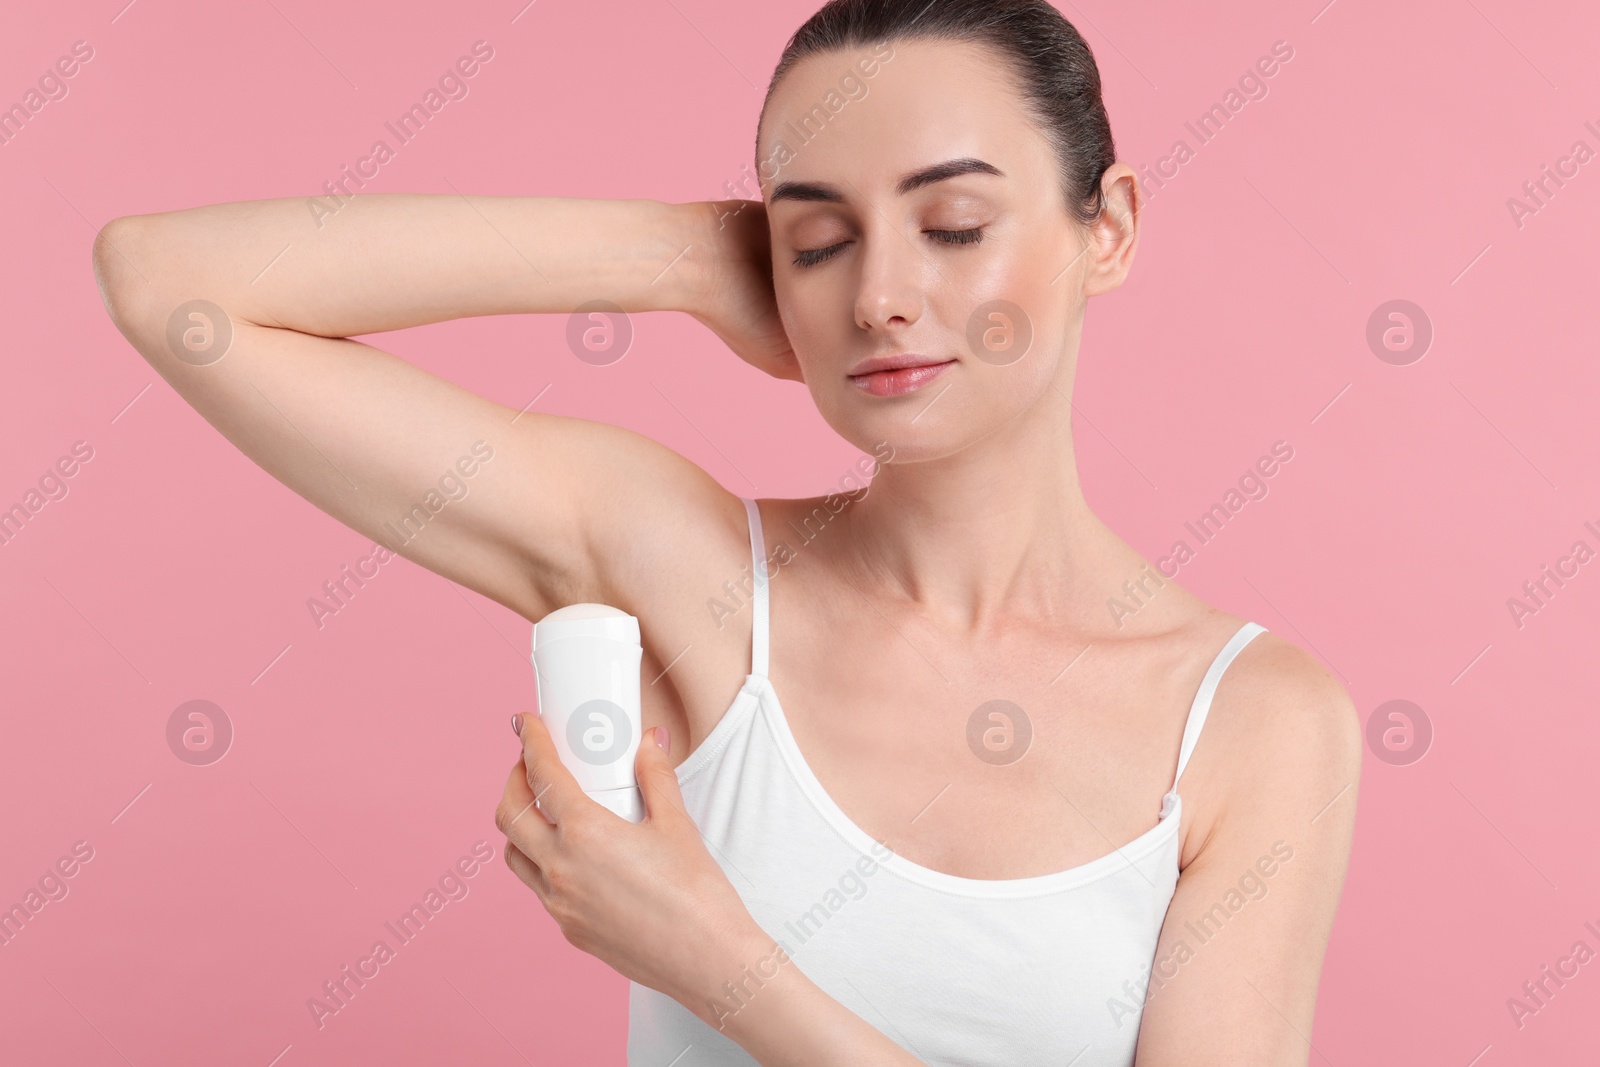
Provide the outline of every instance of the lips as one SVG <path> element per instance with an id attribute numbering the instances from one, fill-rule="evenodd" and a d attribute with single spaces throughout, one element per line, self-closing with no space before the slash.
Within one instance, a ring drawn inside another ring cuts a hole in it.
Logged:
<path id="1" fill-rule="evenodd" d="M 896 396 L 915 391 L 941 375 L 954 364 L 955 360 L 936 361 L 922 356 L 909 355 L 870 360 L 860 366 L 867 369 L 850 374 L 851 382 L 870 395 L 885 397 Z"/>
<path id="2" fill-rule="evenodd" d="M 855 365 L 848 373 L 852 377 L 880 371 L 901 369 L 938 364 L 947 361 L 941 359 L 912 352 L 904 352 L 877 356 L 864 360 Z"/>

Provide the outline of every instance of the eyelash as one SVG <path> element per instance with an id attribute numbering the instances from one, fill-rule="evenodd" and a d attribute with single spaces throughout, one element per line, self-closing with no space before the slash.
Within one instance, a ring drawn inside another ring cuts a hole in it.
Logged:
<path id="1" fill-rule="evenodd" d="M 984 232 L 982 227 L 963 230 L 929 230 L 924 232 L 944 243 L 952 245 L 962 245 L 976 243 L 982 239 Z M 798 253 L 793 262 L 796 266 L 805 267 L 814 266 L 830 258 L 843 248 L 849 242 L 841 242 L 826 248 L 814 250 L 804 250 Z"/>

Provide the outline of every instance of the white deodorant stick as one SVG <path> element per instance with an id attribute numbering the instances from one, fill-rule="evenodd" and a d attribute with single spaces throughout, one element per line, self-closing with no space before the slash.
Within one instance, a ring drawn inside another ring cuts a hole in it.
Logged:
<path id="1" fill-rule="evenodd" d="M 539 713 L 555 743 L 560 758 L 589 796 L 626 820 L 637 823 L 644 818 L 644 806 L 633 767 L 642 733 L 640 677 L 642 650 L 638 619 L 618 609 L 603 604 L 581 603 L 554 610 L 533 625 L 532 660 L 536 676 Z"/>

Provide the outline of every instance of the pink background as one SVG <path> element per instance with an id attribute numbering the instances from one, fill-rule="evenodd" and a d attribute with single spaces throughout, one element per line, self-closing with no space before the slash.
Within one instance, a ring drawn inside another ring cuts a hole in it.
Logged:
<path id="1" fill-rule="evenodd" d="M 156 4 L 109 3 L 11 6 L 0 42 L 0 104 L 16 100 L 80 38 L 95 55 L 0 153 L 5 212 L 6 387 L 0 395 L 0 509 L 18 502 L 81 439 L 95 454 L 0 554 L 4 740 L 0 764 L 0 905 L 15 903 L 80 839 L 94 855 L 0 954 L 0 1044 L 7 1062 L 242 1064 L 622 1062 L 626 982 L 567 944 L 535 898 L 500 863 L 491 813 L 516 750 L 506 719 L 533 699 L 525 619 L 399 559 L 317 631 L 305 601 L 368 545 L 259 470 L 187 406 L 118 335 L 103 310 L 89 268 L 94 230 L 115 216 L 250 198 L 314 195 L 480 38 L 495 56 L 369 186 L 370 190 L 712 199 L 750 162 L 754 119 L 772 64 L 811 1 L 589 3 L 487 4 Z M 1592 4 L 1334 2 L 1124 5 L 1063 6 L 1098 54 L 1122 159 L 1152 164 L 1279 39 L 1295 57 L 1152 198 L 1131 283 L 1092 304 L 1076 398 L 1081 467 L 1092 506 L 1153 560 L 1280 438 L 1295 456 L 1178 579 L 1205 598 L 1296 640 L 1339 673 L 1364 715 L 1397 697 L 1417 702 L 1434 724 L 1432 750 L 1410 766 L 1365 759 L 1356 846 L 1321 985 L 1313 1063 L 1565 1064 L 1596 1043 L 1600 962 L 1590 964 L 1519 1030 L 1505 1002 L 1600 921 L 1594 797 L 1600 562 L 1591 563 L 1519 630 L 1505 602 L 1600 522 L 1593 303 L 1600 274 L 1600 161 L 1589 163 L 1519 228 L 1506 203 L 1580 139 L 1600 150 L 1599 20 Z M 613 367 L 588 367 L 565 349 L 563 316 L 465 320 L 377 338 L 382 348 L 518 408 L 548 385 L 540 410 L 606 420 L 652 435 L 746 496 L 804 496 L 834 483 L 858 455 L 823 424 L 802 386 L 761 377 L 684 315 L 638 315 L 633 351 Z M 305 1002 L 481 839 L 497 857 L 339 1014 L 317 1029 Z M 166 746 L 167 717 L 197 697 L 222 706 L 236 733 L 224 760 L 184 764 Z M 1436 333 L 1421 361 L 1391 366 L 1367 347 L 1368 316 L 1393 298 L 1420 304 Z"/>

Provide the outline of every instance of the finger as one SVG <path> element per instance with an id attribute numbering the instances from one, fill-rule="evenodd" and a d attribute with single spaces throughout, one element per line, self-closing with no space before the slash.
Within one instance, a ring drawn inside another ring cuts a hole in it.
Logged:
<path id="1" fill-rule="evenodd" d="M 552 822 L 560 823 L 564 812 L 571 810 L 575 804 L 584 802 L 593 803 L 585 794 L 573 775 L 561 762 L 553 740 L 542 717 L 535 714 L 520 714 L 520 734 L 524 749 L 523 759 L 527 769 L 527 782 L 540 809 Z"/>
<path id="2" fill-rule="evenodd" d="M 508 842 L 537 863 L 541 857 L 547 856 L 554 843 L 556 831 L 536 804 L 534 794 L 528 785 L 526 769 L 523 760 L 519 758 L 510 771 L 495 817 L 496 826 L 507 838 Z"/>
<path id="3" fill-rule="evenodd" d="M 502 799 L 502 805 L 508 825 L 519 824 L 524 816 L 532 821 L 536 828 L 522 832 L 542 836 L 536 825 L 541 823 L 547 828 L 553 827 L 553 822 L 548 813 L 544 811 L 529 783 L 525 759 L 519 755 L 508 776 Z M 506 827 L 497 822 L 504 834 Z M 534 815 L 540 816 L 536 821 Z M 497 819 L 500 813 L 497 809 Z"/>
<path id="4" fill-rule="evenodd" d="M 646 810 L 646 819 L 659 825 L 676 825 L 682 820 L 688 819 L 675 769 L 670 762 L 668 752 L 655 741 L 655 730 L 659 729 L 671 741 L 663 726 L 646 732 L 640 743 L 636 758 L 635 773 Z"/>
<path id="5" fill-rule="evenodd" d="M 504 850 L 504 858 L 507 865 L 520 880 L 535 892 L 543 903 L 549 888 L 542 870 L 514 844 L 508 840 Z"/>

